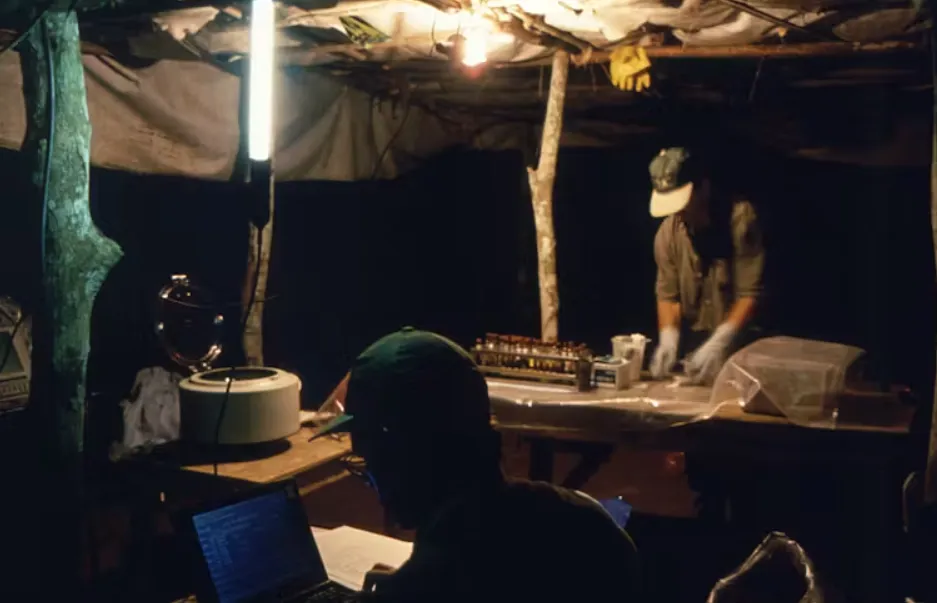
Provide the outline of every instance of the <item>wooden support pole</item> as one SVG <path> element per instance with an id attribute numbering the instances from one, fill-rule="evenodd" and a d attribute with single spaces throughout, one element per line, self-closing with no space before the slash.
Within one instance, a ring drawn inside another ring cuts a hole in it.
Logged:
<path id="1" fill-rule="evenodd" d="M 934 84 L 932 144 L 930 202 L 932 230 L 935 258 L 937 258 L 937 47 L 937 30 L 931 28 L 931 60 L 932 80 Z M 927 465 L 926 464 L 924 494 L 925 502 L 929 504 L 937 504 L 937 382 L 935 384 L 930 431 Z M 937 1 L 931 0 L 929 4 L 932 10 L 937 8 Z"/>
<path id="2" fill-rule="evenodd" d="M 40 579 L 34 585 L 33 598 L 45 600 L 49 591 L 65 596 L 75 592 L 82 558 L 81 514 L 83 498 L 83 460 L 87 362 L 90 346 L 91 313 L 95 298 L 107 274 L 122 255 L 118 244 L 102 235 L 92 220 L 89 203 L 89 178 L 91 133 L 81 53 L 78 19 L 74 12 L 48 12 L 19 47 L 28 124 L 22 152 L 32 159 L 33 203 L 42 204 L 43 187 L 47 185 L 45 230 L 39 234 L 44 239 L 45 255 L 41 268 L 41 303 L 35 315 L 30 411 L 33 421 L 33 438 L 38 447 L 37 487 L 31 494 L 35 497 L 38 533 L 32 534 L 36 542 L 42 543 Z M 46 182 L 46 166 L 50 119 L 53 115 L 51 166 Z"/>
<path id="3" fill-rule="evenodd" d="M 817 56 L 838 57 L 922 52 L 925 46 L 915 41 L 889 41 L 859 44 L 846 42 L 826 42 L 779 44 L 761 44 L 726 46 L 690 46 L 680 45 L 650 46 L 644 47 L 648 57 L 652 59 L 698 59 L 705 58 L 750 59 L 773 58 L 784 59 L 808 58 Z M 282 50 L 281 55 L 283 62 L 296 65 L 310 65 L 319 62 L 333 54 L 342 54 L 373 50 L 384 50 L 422 43 L 423 39 L 415 36 L 366 45 L 350 43 L 326 44 L 310 48 L 287 48 Z M 533 59 L 515 63 L 500 63 L 496 65 L 497 69 L 523 69 L 551 63 L 552 58 L 548 56 L 541 59 Z M 582 54 L 576 59 L 582 64 L 609 63 L 611 51 L 593 51 L 587 54 Z M 406 60 L 396 64 L 406 66 Z M 440 66 L 448 66 L 443 61 Z"/>
<path id="4" fill-rule="evenodd" d="M 263 345 L 263 316 L 266 305 L 267 286 L 274 225 L 274 213 L 275 198 L 274 194 L 275 180 L 272 170 L 262 170 L 260 174 L 252 174 L 252 178 L 257 178 L 251 182 L 252 193 L 259 195 L 255 201 L 261 214 L 266 210 L 266 225 L 260 228 L 253 220 L 249 227 L 249 243 L 247 269 L 245 277 L 244 300 L 245 321 L 244 325 L 243 344 L 247 366 L 264 366 Z M 272 166 L 272 161 L 266 165 Z"/>
<path id="5" fill-rule="evenodd" d="M 250 157 L 251 136 L 257 134 L 251 124 L 252 112 L 264 109 L 262 101 L 258 106 L 250 106 L 253 96 L 252 91 L 255 87 L 270 94 L 270 107 L 266 108 L 272 111 L 276 78 L 271 76 L 268 82 L 266 72 L 253 73 L 254 62 L 249 58 L 243 61 L 239 99 L 240 105 L 241 153 L 248 158 L 247 162 L 251 211 L 249 226 L 248 254 L 242 301 L 242 316 L 243 324 L 242 345 L 247 366 L 264 366 L 263 341 L 263 318 L 266 305 L 267 285 L 274 227 L 275 185 L 275 134 L 273 130 L 275 121 L 271 123 L 266 157 Z M 262 56 L 261 49 L 251 47 L 251 56 Z M 275 69 L 275 57 L 269 68 Z M 252 34 L 251 45 L 255 41 Z"/>
<path id="6" fill-rule="evenodd" d="M 560 138 L 563 125 L 563 111 L 565 100 L 570 56 L 565 51 L 557 51 L 553 58 L 550 87 L 541 141 L 539 160 L 536 169 L 528 166 L 528 176 L 531 193 L 537 242 L 539 289 L 540 299 L 541 337 L 544 341 L 555 342 L 558 336 L 559 295 L 556 268 L 556 243 L 553 220 L 553 192 Z"/>

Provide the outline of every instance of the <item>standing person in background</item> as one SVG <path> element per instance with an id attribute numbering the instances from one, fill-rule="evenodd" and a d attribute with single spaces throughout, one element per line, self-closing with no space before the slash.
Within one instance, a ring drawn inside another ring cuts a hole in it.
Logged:
<path id="1" fill-rule="evenodd" d="M 649 164 L 653 188 L 649 212 L 656 218 L 664 218 L 655 238 L 654 253 L 657 266 L 656 295 L 660 337 L 649 366 L 652 376 L 659 378 L 670 375 L 678 361 L 681 339 L 687 341 L 686 350 L 693 350 L 683 363 L 684 371 L 693 383 L 708 384 L 713 381 L 730 353 L 752 341 L 751 327 L 762 291 L 764 256 L 761 232 L 752 203 L 732 197 L 713 185 L 711 174 L 701 158 L 686 148 L 669 148 L 661 151 Z"/>

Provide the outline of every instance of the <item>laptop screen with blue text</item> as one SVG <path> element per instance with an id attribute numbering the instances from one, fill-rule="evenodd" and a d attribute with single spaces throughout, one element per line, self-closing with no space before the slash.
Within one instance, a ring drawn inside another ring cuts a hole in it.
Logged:
<path id="1" fill-rule="evenodd" d="M 263 598 L 299 581 L 311 586 L 327 581 L 327 577 L 295 487 L 287 486 L 282 489 L 266 492 L 255 497 L 193 516 L 193 522 L 199 544 L 219 603 L 243 603 Z"/>

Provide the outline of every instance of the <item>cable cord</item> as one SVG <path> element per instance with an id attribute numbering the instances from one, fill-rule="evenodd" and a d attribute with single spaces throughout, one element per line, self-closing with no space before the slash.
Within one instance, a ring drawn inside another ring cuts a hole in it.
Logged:
<path id="1" fill-rule="evenodd" d="M 48 84 L 48 95 L 47 102 L 48 124 L 46 154 L 44 167 L 40 227 L 40 270 L 45 271 L 46 251 L 46 231 L 48 216 L 48 205 L 51 176 L 52 156 L 55 138 L 56 114 L 55 108 L 56 98 L 55 71 L 52 56 L 51 39 L 46 21 L 42 19 L 41 28 L 45 48 Z"/>
<path id="2" fill-rule="evenodd" d="M 15 346 L 14 345 L 15 338 L 19 330 L 25 319 L 25 315 L 21 314 L 21 316 L 17 319 L 11 332 L 10 333 L 10 340 L 8 345 L 0 362 L 0 371 L 4 368 Z"/>
<path id="3" fill-rule="evenodd" d="M 244 316 L 241 325 L 240 338 L 243 343 L 247 325 L 251 312 L 256 300 L 256 290 L 262 265 L 261 257 L 263 236 L 263 228 L 257 228 L 257 234 L 256 251 L 257 263 Z M 214 438 L 213 471 L 214 475 L 218 476 L 218 452 L 220 445 L 220 433 L 232 386 L 234 381 L 232 374 L 236 367 L 232 364 L 229 368 L 229 373 L 215 428 Z"/>
<path id="4" fill-rule="evenodd" d="M 15 322 L 12 330 L 10 333 L 10 339 L 0 363 L 0 371 L 2 371 L 15 347 L 15 338 L 19 330 L 25 319 L 25 315 L 21 313 Z M 5 411 L 0 411 L 1 415 Z"/>
<path id="5" fill-rule="evenodd" d="M 54 3 L 53 0 L 41 11 L 37 15 L 27 27 L 8 45 L 0 49 L 0 57 L 6 52 L 15 48 L 34 28 L 41 21 L 41 32 L 43 40 L 47 72 L 47 143 L 45 151 L 45 162 L 43 169 L 42 192 L 40 222 L 40 270 L 44 270 L 46 254 L 46 230 L 48 210 L 49 191 L 51 178 L 52 155 L 55 139 L 56 114 L 55 107 L 56 97 L 55 70 L 52 54 L 51 39 L 47 23 L 43 18 Z M 0 363 L 0 371 L 5 366 L 15 346 L 14 342 L 19 329 L 24 322 L 25 316 L 21 314 L 15 323 L 10 335 L 10 340 Z M 75 2 L 70 6 L 69 12 L 73 9 Z"/>
<path id="6" fill-rule="evenodd" d="M 55 71 L 52 57 L 51 40 L 46 22 L 42 19 L 41 28 L 45 53 L 48 80 L 47 101 L 47 111 L 48 121 L 47 142 L 43 172 L 40 226 L 40 269 L 44 269 L 46 252 L 45 233 L 47 221 L 49 190 L 56 118 L 55 107 L 56 93 L 54 77 Z M 25 38 L 47 13 L 53 2 L 50 2 L 48 6 L 37 15 L 26 29 L 21 32 L 10 44 L 0 50 L 0 56 L 9 50 L 13 49 Z M 15 338 L 25 319 L 25 315 L 21 314 L 17 319 L 11 332 L 9 342 L 0 361 L 0 371 L 5 367 L 15 347 Z"/>
<path id="7" fill-rule="evenodd" d="M 379 173 L 386 155 L 390 150 L 405 126 L 410 115 L 412 105 L 408 103 L 403 118 L 378 157 L 374 166 L 370 179 L 375 180 Z"/>

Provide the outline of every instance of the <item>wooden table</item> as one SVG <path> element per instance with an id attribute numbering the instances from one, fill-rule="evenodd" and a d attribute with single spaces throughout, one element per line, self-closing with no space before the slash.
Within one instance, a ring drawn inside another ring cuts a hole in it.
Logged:
<path id="1" fill-rule="evenodd" d="M 702 451 L 714 455 L 754 457 L 766 460 L 891 458 L 903 453 L 914 409 L 896 403 L 888 407 L 888 412 L 876 417 L 876 424 L 838 422 L 834 429 L 795 425 L 785 418 L 744 412 L 738 401 L 725 401 L 714 406 L 710 401 L 711 389 L 702 387 L 669 388 L 664 385 L 645 385 L 619 392 L 604 390 L 578 392 L 495 379 L 488 379 L 495 425 L 499 431 L 520 435 L 532 443 L 530 478 L 553 481 L 553 453 L 562 450 L 582 453 L 581 463 L 560 484 L 572 488 L 580 488 L 608 457 L 616 446 L 631 448 L 691 452 Z"/>
<path id="2" fill-rule="evenodd" d="M 351 451 L 348 437 L 328 436 L 308 441 L 314 430 L 304 427 L 299 432 L 281 442 L 234 450 L 220 449 L 217 456 L 210 450 L 196 450 L 177 444 L 164 446 L 147 455 L 117 464 L 117 475 L 130 497 L 132 538 L 129 554 L 142 577 L 135 580 L 136 600 L 146 602 L 153 587 L 150 572 L 161 564 L 157 556 L 157 543 L 169 528 L 166 519 L 177 509 L 225 497 L 233 491 L 292 478 L 296 478 L 302 497 L 349 475 L 338 460 Z M 216 471 L 213 460 L 216 456 L 219 460 Z"/>
<path id="3" fill-rule="evenodd" d="M 125 462 L 119 473 L 124 484 L 130 485 L 137 520 L 144 523 L 134 527 L 153 537 L 151 524 L 153 516 L 227 496 L 234 491 L 293 478 L 299 485 L 301 495 L 305 495 L 349 475 L 338 460 L 352 449 L 347 436 L 318 438 L 310 442 L 314 429 L 304 427 L 286 440 L 268 444 L 236 449 L 221 448 L 216 451 L 191 449 L 177 443 L 155 450 L 148 455 Z"/>
<path id="4" fill-rule="evenodd" d="M 151 490 L 158 490 L 164 499 L 227 493 L 233 490 L 294 478 L 307 487 L 315 484 L 317 479 L 325 479 L 335 473 L 337 460 L 351 451 L 348 437 L 323 437 L 308 441 L 314 430 L 304 427 L 299 432 L 283 441 L 233 450 L 219 449 L 217 453 L 209 449 L 194 450 L 178 445 L 173 445 L 131 462 L 129 468 L 138 479 L 144 479 Z M 217 457 L 217 469 L 214 461 Z"/>
<path id="5" fill-rule="evenodd" d="M 684 399 L 662 399 L 637 392 L 565 392 L 489 379 L 495 427 L 501 432 L 518 435 L 530 442 L 529 478 L 556 482 L 568 488 L 580 488 L 607 462 L 617 447 L 686 452 L 705 459 L 708 465 L 730 473 L 744 467 L 754 479 L 776 479 L 777 467 L 806 467 L 850 484 L 849 512 L 861 518 L 849 526 L 865 540 L 855 545 L 857 582 L 848 586 L 857 601 L 892 601 L 892 577 L 885 569 L 898 555 L 901 526 L 901 471 L 907 451 L 913 409 L 897 404 L 875 417 L 876 424 L 838 422 L 834 430 L 796 425 L 781 417 L 744 413 L 738 402 L 710 405 L 708 391 L 703 388 L 687 388 Z M 554 476 L 554 458 L 558 452 L 577 453 L 579 462 L 566 476 Z M 843 538 L 833 525 L 842 522 L 847 513 L 834 511 L 829 518 L 829 532 L 817 537 L 821 540 Z M 828 529 L 823 518 L 821 531 Z"/>

